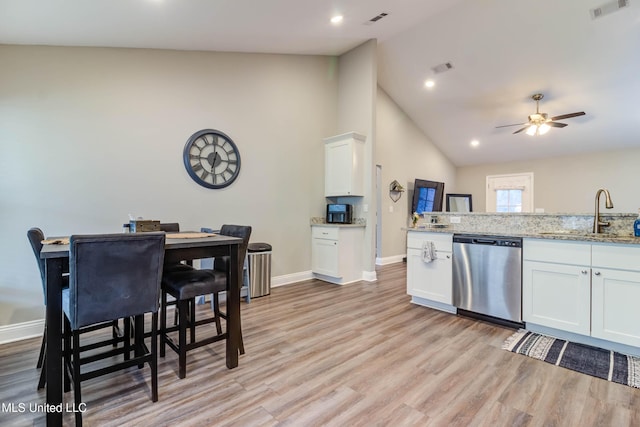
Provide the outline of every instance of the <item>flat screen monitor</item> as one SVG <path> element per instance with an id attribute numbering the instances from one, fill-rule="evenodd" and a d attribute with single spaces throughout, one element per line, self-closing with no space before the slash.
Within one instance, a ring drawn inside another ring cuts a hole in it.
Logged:
<path id="1" fill-rule="evenodd" d="M 422 214 L 425 212 L 441 212 L 442 208 L 444 191 L 444 183 L 429 180 L 415 179 L 412 206 L 412 213 Z"/>

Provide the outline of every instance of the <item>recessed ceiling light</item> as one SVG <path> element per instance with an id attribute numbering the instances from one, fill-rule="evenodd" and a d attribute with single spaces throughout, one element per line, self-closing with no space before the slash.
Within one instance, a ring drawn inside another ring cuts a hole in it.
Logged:
<path id="1" fill-rule="evenodd" d="M 343 16 L 341 15 L 337 15 L 331 18 L 331 23 L 335 25 L 340 24 L 343 20 Z"/>
<path id="2" fill-rule="evenodd" d="M 471 141 L 470 144 L 472 147 L 476 147 L 480 144 L 478 140 L 475 139 Z"/>
<path id="3" fill-rule="evenodd" d="M 430 79 L 425 81 L 425 87 L 430 88 L 434 87 L 435 86 L 435 82 L 432 80 Z"/>

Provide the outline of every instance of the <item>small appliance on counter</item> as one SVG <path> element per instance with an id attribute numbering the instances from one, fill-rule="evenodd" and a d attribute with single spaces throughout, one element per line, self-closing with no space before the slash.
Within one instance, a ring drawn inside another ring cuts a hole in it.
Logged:
<path id="1" fill-rule="evenodd" d="M 131 220 L 129 224 L 129 232 L 133 233 L 138 232 L 153 232 L 160 231 L 160 220 L 143 220 L 139 219 L 137 220 Z"/>
<path id="2" fill-rule="evenodd" d="M 326 223 L 347 224 L 351 224 L 353 220 L 353 206 L 349 204 L 327 204 L 326 213 Z"/>

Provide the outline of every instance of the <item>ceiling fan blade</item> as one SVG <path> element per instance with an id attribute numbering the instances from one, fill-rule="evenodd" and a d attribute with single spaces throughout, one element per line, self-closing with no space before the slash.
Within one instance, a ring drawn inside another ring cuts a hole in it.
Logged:
<path id="1" fill-rule="evenodd" d="M 546 122 L 546 124 L 553 127 L 562 128 L 567 126 L 567 124 L 563 123 L 556 122 L 550 121 L 548 122 Z"/>
<path id="2" fill-rule="evenodd" d="M 513 126 L 521 126 L 526 124 L 528 123 L 517 123 L 519 124 L 514 124 L 498 126 L 496 128 L 510 127 Z"/>
<path id="3" fill-rule="evenodd" d="M 575 112 L 577 113 L 573 113 L 556 116 L 551 118 L 550 120 L 553 121 L 565 119 L 585 115 L 585 112 Z"/>
<path id="4" fill-rule="evenodd" d="M 515 134 L 519 133 L 527 129 L 528 128 L 530 127 L 528 126 L 526 126 L 512 133 Z"/>

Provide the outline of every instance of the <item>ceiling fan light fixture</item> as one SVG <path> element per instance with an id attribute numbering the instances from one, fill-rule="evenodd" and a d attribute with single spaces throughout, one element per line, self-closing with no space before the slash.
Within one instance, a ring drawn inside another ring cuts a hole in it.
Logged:
<path id="1" fill-rule="evenodd" d="M 538 135 L 544 135 L 549 131 L 551 127 L 563 128 L 568 125 L 557 121 L 585 115 L 585 112 L 578 112 L 560 115 L 549 118 L 547 113 L 539 113 L 539 101 L 543 98 L 543 94 L 535 94 L 531 97 L 536 103 L 536 112 L 528 116 L 528 122 L 524 123 L 498 126 L 495 128 L 500 128 L 514 126 L 525 126 L 512 133 L 515 134 L 525 131 L 525 133 L 531 136 Z"/>
<path id="2" fill-rule="evenodd" d="M 537 134 L 542 135 L 546 134 L 550 129 L 552 127 L 547 124 L 548 123 L 544 123 L 540 125 L 539 125 Z"/>

